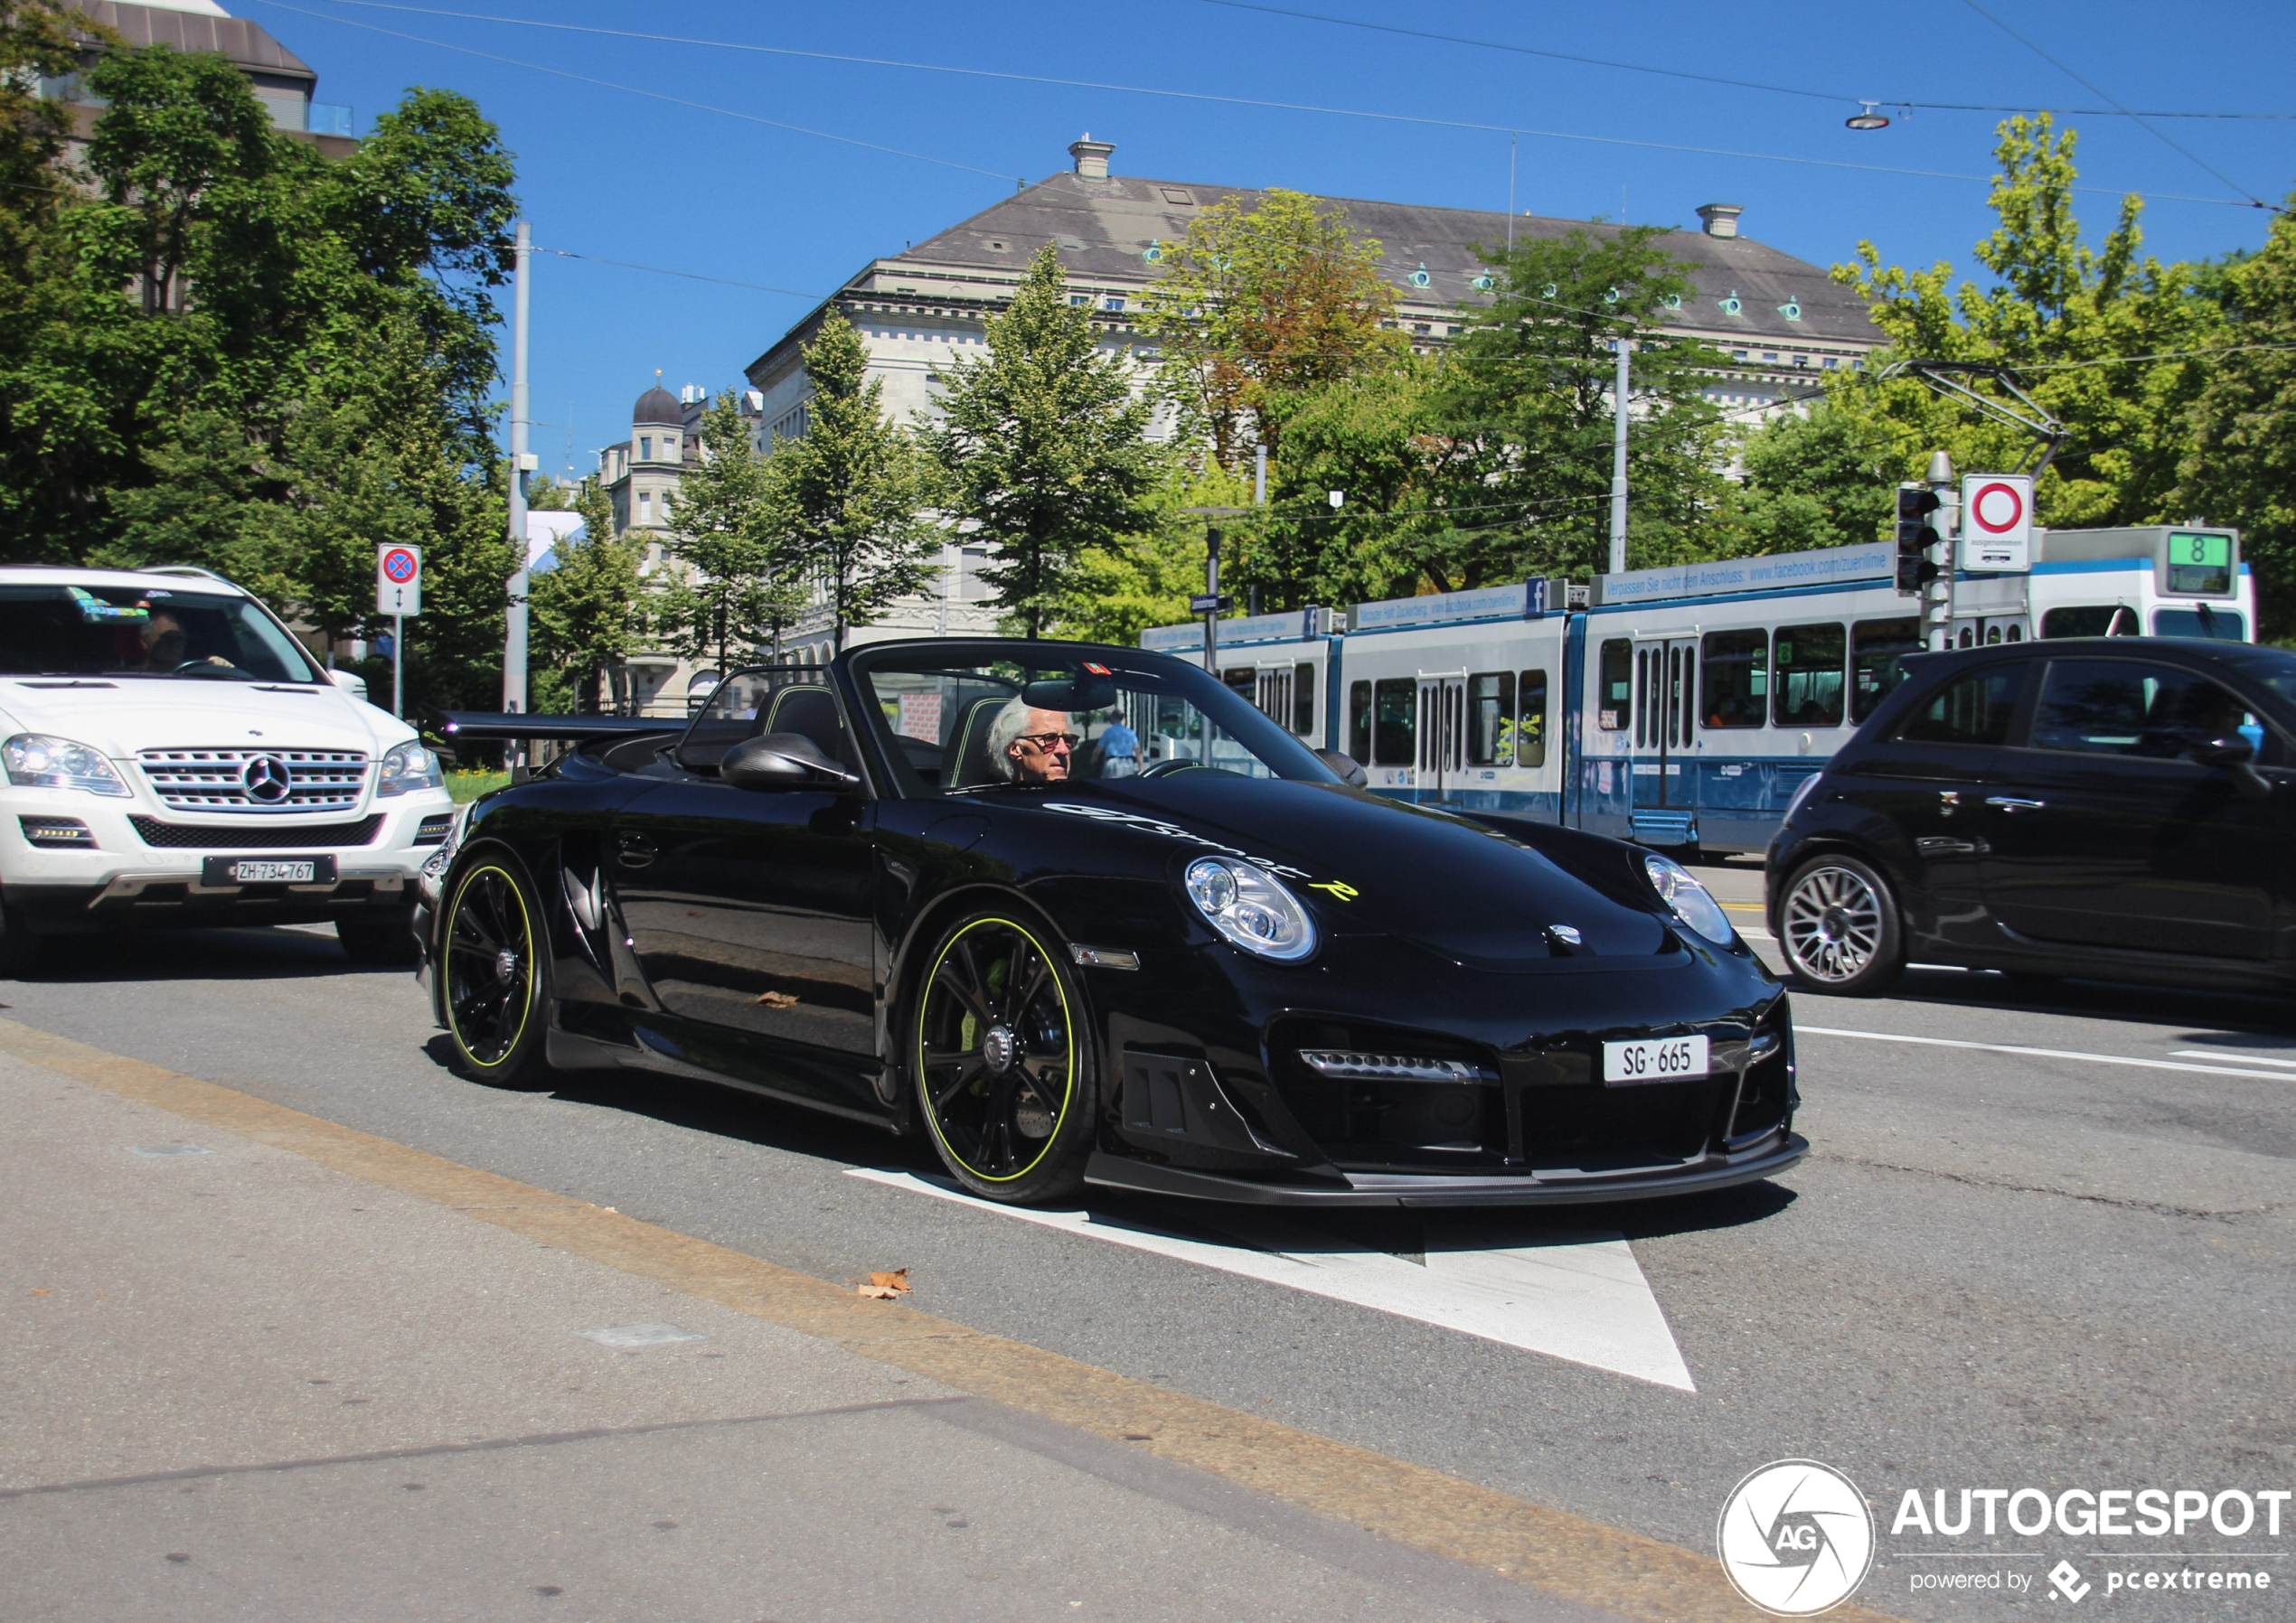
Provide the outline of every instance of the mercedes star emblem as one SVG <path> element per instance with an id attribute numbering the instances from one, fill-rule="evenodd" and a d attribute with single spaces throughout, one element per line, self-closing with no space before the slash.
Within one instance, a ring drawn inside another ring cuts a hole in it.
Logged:
<path id="1" fill-rule="evenodd" d="M 245 791 L 250 800 L 264 805 L 278 805 L 287 799 L 291 787 L 291 774 L 287 763 L 277 755 L 265 755 L 254 757 L 245 764 L 240 775 Z"/>

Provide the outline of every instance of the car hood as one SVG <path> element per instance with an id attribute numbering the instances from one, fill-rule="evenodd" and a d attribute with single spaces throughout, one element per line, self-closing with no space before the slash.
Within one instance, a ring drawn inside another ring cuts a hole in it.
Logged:
<path id="1" fill-rule="evenodd" d="M 1041 793 L 1046 812 L 1090 819 L 1185 850 L 1219 850 L 1247 858 L 1280 873 L 1331 933 L 1384 933 L 1405 938 L 1455 961 L 1481 967 L 1534 968 L 1556 962 L 1545 931 L 1558 924 L 1577 932 L 1586 955 L 1646 957 L 1673 949 L 1673 933 L 1656 911 L 1629 907 L 1544 854 L 1464 819 L 1336 785 L 1185 773 L 1157 780 L 1083 780 Z"/>
<path id="2" fill-rule="evenodd" d="M 372 753 L 415 736 L 409 726 L 334 687 L 216 681 L 188 679 L 10 678 L 0 680 L 0 713 L 8 732 L 41 732 L 75 740 L 124 759 L 147 749 L 251 747 L 353 750 Z"/>

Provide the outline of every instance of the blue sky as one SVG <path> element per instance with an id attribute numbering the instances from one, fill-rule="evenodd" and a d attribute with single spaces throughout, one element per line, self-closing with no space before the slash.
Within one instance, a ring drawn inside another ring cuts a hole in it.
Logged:
<path id="1" fill-rule="evenodd" d="M 1115 143 L 1117 173 L 1497 210 L 1508 206 L 1510 129 L 1518 129 L 1514 207 L 1544 214 L 1692 226 L 1701 202 L 1742 202 L 1746 234 L 1824 266 L 1868 237 L 1894 261 L 1975 268 L 1968 249 L 1985 231 L 1994 113 L 1897 108 L 1896 101 L 2295 115 L 2296 8 L 2265 0 L 1982 0 L 1985 9 L 2058 60 L 2054 66 L 1962 0 L 1799 7 L 1678 0 L 1554 7 L 1473 0 L 1407 10 L 1358 0 L 1269 0 L 1281 7 L 1818 92 L 1814 99 L 1361 31 L 1200 0 L 1162 0 L 1138 12 L 1026 0 L 951 7 L 890 0 L 853 7 L 692 0 L 673 7 L 575 0 L 406 0 L 391 8 L 328 0 L 222 0 L 232 13 L 258 20 L 320 73 L 320 100 L 352 105 L 360 127 L 418 82 L 464 90 L 504 130 L 538 244 L 792 291 L 766 293 L 565 258 L 540 258 L 533 296 L 533 441 L 545 472 L 589 471 L 595 447 L 626 435 L 630 403 L 650 382 L 736 387 L 743 366 L 873 255 L 898 251 L 1068 164 L 1065 145 L 1085 131 Z M 2167 260 L 2259 245 L 2270 216 L 2258 210 L 2177 198 L 2282 200 L 2296 183 L 2296 121 L 2166 120 L 2149 130 L 2122 117 L 2077 117 L 2083 184 L 2147 192 L 2147 249 Z M 1491 126 L 1459 128 L 618 38 L 473 20 L 472 14 Z M 1859 97 L 1880 99 L 1893 127 L 1862 135 L 1842 127 Z M 745 119 L 536 70 L 499 57 L 751 116 Z M 2089 192 L 2080 206 L 2092 237 L 2110 225 L 2117 197 Z M 1788 163 L 1667 148 L 1717 149 L 1821 162 Z M 1968 181 L 1826 164 L 1942 172 Z M 834 142 L 753 119 L 851 138 Z"/>

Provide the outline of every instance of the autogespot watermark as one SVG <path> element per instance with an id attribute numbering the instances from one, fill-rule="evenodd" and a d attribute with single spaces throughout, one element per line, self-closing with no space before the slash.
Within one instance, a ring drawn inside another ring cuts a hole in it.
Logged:
<path id="1" fill-rule="evenodd" d="M 2296 1490 L 2237 1488 L 2025 1488 L 1902 1489 L 1885 1536 L 1905 1546 L 1886 1552 L 1889 1564 L 1906 1567 L 1907 1590 L 2073 1605 L 2134 1596 L 2186 1596 L 2229 1604 L 2296 1586 L 2296 1573 L 2278 1566 L 2283 1516 Z M 1868 1578 L 1883 1540 L 1872 1508 L 1846 1474 L 1820 1461 L 1788 1459 L 1749 1473 L 1727 1497 L 1717 1528 L 1717 1553 L 1728 1581 L 1749 1603 L 1776 1617 L 1813 1617 L 1846 1601 Z M 2108 1540 L 2209 1542 L 2214 1548 L 2164 1549 Z M 1985 1540 L 1987 1549 L 1954 1548 L 1961 1539 Z M 2062 1547 L 2066 1540 L 2081 1541 L 2070 1555 Z"/>

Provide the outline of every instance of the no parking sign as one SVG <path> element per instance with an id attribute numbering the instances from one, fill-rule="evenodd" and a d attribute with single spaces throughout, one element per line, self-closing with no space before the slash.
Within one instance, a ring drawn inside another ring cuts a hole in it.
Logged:
<path id="1" fill-rule="evenodd" d="M 2026 474 L 1971 474 L 1962 481 L 1962 533 L 1960 567 L 1970 571 L 2029 573 L 2032 502 L 2032 477 Z"/>
<path id="2" fill-rule="evenodd" d="M 421 611 L 421 549 L 418 547 L 385 544 L 377 546 L 377 600 L 379 615 L 385 617 L 419 614 Z"/>

